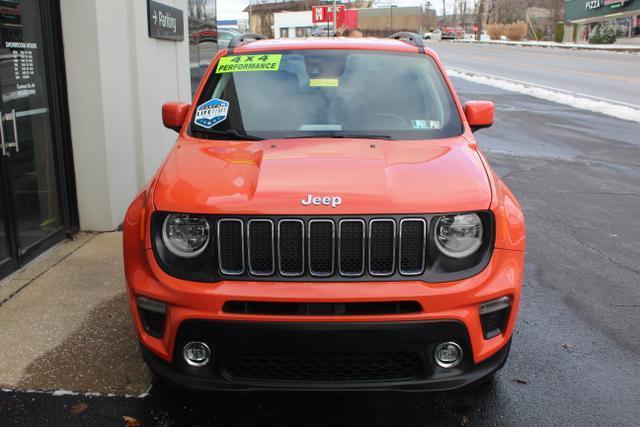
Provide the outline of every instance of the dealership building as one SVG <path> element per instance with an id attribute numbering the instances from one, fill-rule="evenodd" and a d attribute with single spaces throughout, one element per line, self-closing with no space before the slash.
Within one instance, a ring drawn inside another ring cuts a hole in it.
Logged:
<path id="1" fill-rule="evenodd" d="M 0 6 L 0 279 L 12 273 L 53 245 L 81 230 L 105 231 L 118 229 L 129 203 L 155 172 L 175 141 L 176 133 L 161 126 L 161 105 L 168 100 L 190 102 L 193 89 L 216 51 L 215 0 L 1 0 Z"/>
<path id="2" fill-rule="evenodd" d="M 568 24 L 568 31 L 565 32 L 565 41 L 583 42 L 588 41 L 590 35 L 595 28 L 609 26 L 615 29 L 618 37 L 640 37 L 640 0 L 566 0 L 565 20 Z"/>

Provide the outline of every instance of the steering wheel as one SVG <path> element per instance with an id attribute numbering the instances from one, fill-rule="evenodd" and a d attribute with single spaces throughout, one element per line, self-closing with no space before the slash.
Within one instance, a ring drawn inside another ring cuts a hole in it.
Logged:
<path id="1" fill-rule="evenodd" d="M 408 128 L 410 127 L 408 122 L 402 117 L 401 116 L 390 113 L 376 113 L 372 115 L 371 115 L 369 121 L 373 121 L 376 117 L 379 117 L 385 119 L 391 119 L 397 122 L 398 122 L 402 123 L 403 127 L 404 128 Z"/>

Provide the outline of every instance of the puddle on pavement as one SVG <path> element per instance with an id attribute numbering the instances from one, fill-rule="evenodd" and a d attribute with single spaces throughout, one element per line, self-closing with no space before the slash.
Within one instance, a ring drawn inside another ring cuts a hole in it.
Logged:
<path id="1" fill-rule="evenodd" d="M 22 389 L 55 390 L 69 390 L 77 392 L 92 392 L 104 394 L 129 395 L 139 395 L 148 390 L 151 380 L 150 375 L 141 357 L 129 310 L 126 291 L 93 310 L 81 327 L 53 350 L 36 359 L 27 369 L 25 375 L 17 386 Z"/>

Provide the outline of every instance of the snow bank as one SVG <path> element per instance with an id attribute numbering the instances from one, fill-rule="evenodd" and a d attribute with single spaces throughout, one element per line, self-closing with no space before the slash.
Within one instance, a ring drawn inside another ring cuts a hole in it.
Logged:
<path id="1" fill-rule="evenodd" d="M 520 93 L 553 102 L 607 115 L 615 118 L 633 121 L 640 123 L 640 108 L 635 108 L 630 104 L 623 105 L 620 103 L 616 103 L 598 99 L 582 94 L 578 94 L 558 89 L 544 87 L 537 85 L 489 75 L 459 69 L 447 68 L 447 74 L 452 77 L 458 77 L 473 82 L 487 85 L 514 92 Z"/>

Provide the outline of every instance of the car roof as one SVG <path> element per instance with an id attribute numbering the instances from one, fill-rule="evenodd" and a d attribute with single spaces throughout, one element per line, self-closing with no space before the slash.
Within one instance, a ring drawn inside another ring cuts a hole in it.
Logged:
<path id="1" fill-rule="evenodd" d="M 393 39 L 375 38 L 358 38 L 336 37 L 331 38 L 321 37 L 308 37 L 310 38 L 280 39 L 271 39 L 254 41 L 234 48 L 233 53 L 247 53 L 274 50 L 307 50 L 325 49 L 329 50 L 333 49 L 346 50 L 368 50 L 391 51 L 417 53 L 418 49 L 415 45 L 402 41 Z M 433 56 L 433 51 L 425 46 L 425 52 Z"/>

